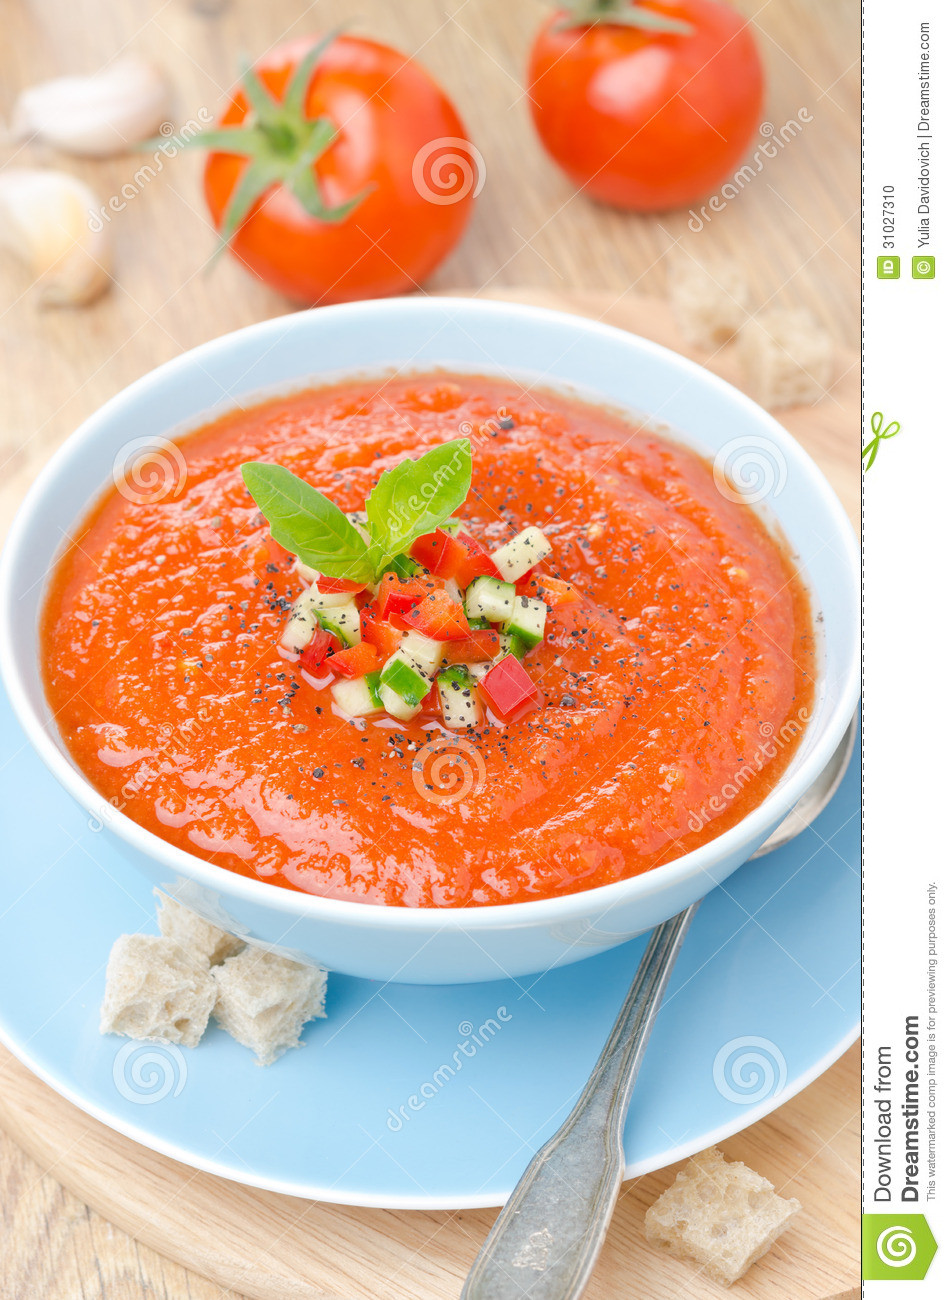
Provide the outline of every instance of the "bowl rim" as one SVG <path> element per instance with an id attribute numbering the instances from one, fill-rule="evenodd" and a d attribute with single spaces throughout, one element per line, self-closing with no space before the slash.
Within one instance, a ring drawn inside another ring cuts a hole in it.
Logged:
<path id="1" fill-rule="evenodd" d="M 441 314 L 448 323 L 460 312 L 486 317 L 502 315 L 521 319 L 527 327 L 545 321 L 628 346 L 683 373 L 686 379 L 707 386 L 731 403 L 747 427 L 766 433 L 805 474 L 826 518 L 833 523 L 851 574 L 853 593 L 860 589 L 859 543 L 843 506 L 817 464 L 777 420 L 744 393 L 689 358 L 631 332 L 568 312 L 510 301 L 447 296 L 406 296 L 338 304 L 270 318 L 229 332 L 186 351 L 145 373 L 94 410 L 58 447 L 32 483 L 18 509 L 0 557 L 0 673 L 25 736 L 56 779 L 79 804 L 139 853 L 221 895 L 306 919 L 370 929 L 394 927 L 414 932 L 480 931 L 562 923 L 608 912 L 618 904 L 645 901 L 706 873 L 712 889 L 718 882 L 708 866 L 728 857 L 750 839 L 780 821 L 826 765 L 849 723 L 859 697 L 860 643 L 857 624 L 851 643 L 846 680 L 810 753 L 788 781 L 784 776 L 738 823 L 695 850 L 641 874 L 604 885 L 538 900 L 477 906 L 416 908 L 332 898 L 276 886 L 268 881 L 246 877 L 171 844 L 117 810 L 106 819 L 98 816 L 109 803 L 59 747 L 40 714 L 30 705 L 12 634 L 17 562 L 32 517 L 87 443 L 133 399 L 227 353 L 238 340 L 278 343 L 282 334 L 308 328 L 315 318 L 412 315 Z M 453 367 L 449 360 L 421 364 L 420 372 Z M 504 371 L 486 362 L 484 374 Z M 379 373 L 389 368 L 383 364 L 370 368 Z M 74 528 L 82 513 L 69 522 Z M 196 411 L 193 429 L 202 415 Z"/>

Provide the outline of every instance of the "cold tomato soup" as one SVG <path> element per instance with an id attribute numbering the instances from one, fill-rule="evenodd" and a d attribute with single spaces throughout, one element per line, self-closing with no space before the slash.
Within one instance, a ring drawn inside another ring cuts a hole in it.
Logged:
<path id="1" fill-rule="evenodd" d="M 75 762 L 112 806 L 172 844 L 236 873 L 321 896 L 408 907 L 478 906 L 547 898 L 607 884 L 650 870 L 716 838 L 762 800 L 788 763 L 812 706 L 814 645 L 808 599 L 790 556 L 750 508 L 718 489 L 711 465 L 693 451 L 598 407 L 499 380 L 437 374 L 301 392 L 226 415 L 157 454 L 100 502 L 62 555 L 46 598 L 42 641 L 46 687 L 63 739 Z M 267 461 L 289 468 L 347 511 L 358 511 L 382 471 L 462 433 L 472 440 L 473 485 L 463 513 L 467 532 L 491 550 L 530 524 L 542 528 L 553 549 L 543 568 L 581 596 L 549 608 L 543 639 L 525 662 L 538 688 L 533 707 L 504 723 L 489 709 L 466 731 L 450 731 L 429 711 L 401 723 L 388 716 L 349 719 L 326 690 L 277 651 L 288 609 L 305 586 L 288 551 L 277 545 L 238 473 L 242 462 Z"/>

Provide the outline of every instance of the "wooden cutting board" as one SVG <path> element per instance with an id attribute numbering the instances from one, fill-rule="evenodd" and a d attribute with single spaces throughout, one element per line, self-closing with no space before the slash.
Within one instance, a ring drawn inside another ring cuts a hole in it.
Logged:
<path id="1" fill-rule="evenodd" d="M 423 1212 L 360 1209 L 322 1204 L 247 1188 L 191 1169 L 115 1133 L 66 1102 L 0 1048 L 0 1124 L 40 1165 L 83 1201 L 138 1240 L 224 1287 L 256 1300 L 454 1300 L 497 1211 Z M 813 1085 L 765 1120 L 724 1143 L 722 1150 L 772 1180 L 782 1194 L 799 1198 L 804 1208 L 778 1245 L 730 1290 L 736 1300 L 820 1300 L 850 1292 L 858 1278 L 859 1055 L 857 1045 Z M 660 1254 L 646 1243 L 643 1232 L 644 1210 L 673 1179 L 673 1168 L 626 1183 L 586 1300 L 662 1300 L 723 1300 L 723 1289 L 697 1275 L 692 1267 Z"/>
<path id="2" fill-rule="evenodd" d="M 496 1211 L 447 1212 L 374 1211 L 326 1205 L 243 1187 L 185 1167 L 110 1130 L 66 1102 L 0 1048 L 0 1126 L 65 1187 L 139 1241 L 235 1293 L 260 1300 L 454 1300 Z M 731 1290 L 739 1300 L 858 1300 L 859 1182 L 859 1054 L 856 1046 L 806 1090 L 768 1118 L 722 1145 L 729 1158 L 741 1159 L 803 1205 L 803 1212 L 775 1249 Z M 590 1300 L 646 1300 L 673 1295 L 685 1300 L 713 1300 L 724 1292 L 688 1267 L 648 1247 L 643 1234 L 644 1210 L 673 1179 L 673 1167 L 625 1184 L 601 1260 L 587 1294 Z M 854 519 L 858 518 L 859 373 L 856 356 L 844 353 L 836 357 L 837 380 L 830 396 L 816 406 L 777 413 L 779 418 L 821 465 Z M 729 347 L 710 358 L 683 345 L 666 302 L 633 294 L 512 292 L 492 296 L 575 311 L 626 328 L 681 351 L 742 387 L 739 369 Z"/>

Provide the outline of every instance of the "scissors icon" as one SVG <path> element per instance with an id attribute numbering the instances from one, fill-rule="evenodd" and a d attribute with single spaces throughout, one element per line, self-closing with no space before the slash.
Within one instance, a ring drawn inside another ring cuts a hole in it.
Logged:
<path id="1" fill-rule="evenodd" d="M 884 439 L 893 437 L 900 432 L 901 426 L 899 422 L 893 420 L 886 427 L 883 412 L 874 412 L 870 419 L 871 426 L 874 436 L 862 450 L 862 458 L 866 472 L 871 467 L 877 456 L 880 444 Z"/>

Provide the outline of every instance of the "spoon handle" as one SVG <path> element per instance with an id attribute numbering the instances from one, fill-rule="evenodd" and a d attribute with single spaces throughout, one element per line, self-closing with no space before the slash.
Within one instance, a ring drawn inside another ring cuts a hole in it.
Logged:
<path id="1" fill-rule="evenodd" d="M 696 903 L 654 930 L 633 982 L 590 1079 L 568 1118 L 532 1159 L 489 1234 L 464 1284 L 460 1300 L 574 1300 L 581 1296 L 599 1254 L 617 1198 L 624 1170 L 623 1129 L 631 1094 L 655 1018 L 683 939 L 700 903 Z"/>

